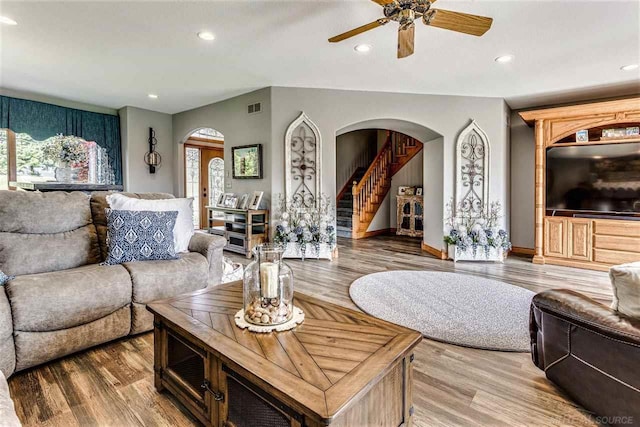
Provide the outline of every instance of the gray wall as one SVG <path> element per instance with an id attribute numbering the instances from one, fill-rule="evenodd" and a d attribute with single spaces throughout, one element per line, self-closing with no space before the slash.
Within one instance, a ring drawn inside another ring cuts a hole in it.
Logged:
<path id="1" fill-rule="evenodd" d="M 317 89 L 273 87 L 271 91 L 272 107 L 272 162 L 280 168 L 274 168 L 272 176 L 272 191 L 281 192 L 284 188 L 284 134 L 289 124 L 303 111 L 318 125 L 323 139 L 323 155 L 322 188 L 330 197 L 335 197 L 336 179 L 335 173 L 336 133 L 342 133 L 344 128 L 373 119 L 395 119 L 417 124 L 422 131 L 399 130 L 422 141 L 432 140 L 433 132 L 443 136 L 443 202 L 453 196 L 455 173 L 455 142 L 460 131 L 469 124 L 471 119 L 475 119 L 488 135 L 491 146 L 491 164 L 490 199 L 502 201 L 508 216 L 509 185 L 508 181 L 509 167 L 508 133 L 506 127 L 505 102 L 498 98 L 489 98 L 425 95 Z M 442 226 L 437 232 L 432 230 L 424 240 L 432 246 L 442 248 Z M 434 183 L 425 181 L 426 203 L 430 194 L 435 195 Z"/>
<path id="2" fill-rule="evenodd" d="M 377 130 L 358 130 L 339 135 L 336 139 L 336 192 L 340 191 L 358 167 L 362 167 L 367 168 L 375 157 L 377 153 Z"/>
<path id="3" fill-rule="evenodd" d="M 443 172 L 444 164 L 444 138 L 440 137 L 424 143 L 423 152 L 423 181 L 430 184 L 425 186 L 423 196 L 425 201 L 424 206 L 424 241 L 431 246 L 437 248 L 444 247 L 442 242 L 443 236 L 444 220 L 446 199 L 443 191 L 444 185 L 444 176 Z"/>
<path id="4" fill-rule="evenodd" d="M 172 122 L 172 115 L 131 107 L 125 107 L 120 110 L 123 162 L 124 187 L 126 191 L 135 192 L 159 192 L 174 193 L 174 160 Z M 162 157 L 162 163 L 155 174 L 151 174 L 148 167 L 144 161 L 144 156 L 149 150 L 149 127 L 154 128 L 158 143 L 156 149 Z"/>
<path id="5" fill-rule="evenodd" d="M 534 183 L 535 163 L 535 142 L 534 129 L 528 126 L 515 111 L 510 114 L 511 130 L 510 129 L 511 162 L 511 239 L 513 246 L 517 247 L 533 249 L 534 245 L 534 195 L 535 187 Z"/>
<path id="6" fill-rule="evenodd" d="M 257 190 L 264 191 L 263 201 L 269 202 L 272 188 L 271 177 L 274 169 L 282 169 L 282 163 L 273 163 L 271 152 L 271 88 L 265 88 L 223 101 L 173 115 L 173 137 L 174 167 L 177 172 L 174 177 L 174 190 L 176 194 L 184 195 L 184 153 L 182 144 L 193 131 L 205 127 L 216 129 L 224 134 L 225 180 L 225 191 L 239 193 L 250 193 Z M 263 179 L 255 180 L 232 179 L 231 147 L 258 143 L 263 145 Z M 262 102 L 262 113 L 249 115 L 247 111 L 247 105 Z"/>

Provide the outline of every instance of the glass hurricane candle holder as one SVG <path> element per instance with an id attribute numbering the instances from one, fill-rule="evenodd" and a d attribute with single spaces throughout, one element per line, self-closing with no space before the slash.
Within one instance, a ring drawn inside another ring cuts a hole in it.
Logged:
<path id="1" fill-rule="evenodd" d="M 243 295 L 245 315 L 245 320 L 250 323 L 263 326 L 279 325 L 291 320 L 293 312 L 293 274 L 291 268 L 283 262 L 284 246 L 264 244 L 255 247 L 253 251 L 255 260 L 246 267 L 243 278 Z"/>

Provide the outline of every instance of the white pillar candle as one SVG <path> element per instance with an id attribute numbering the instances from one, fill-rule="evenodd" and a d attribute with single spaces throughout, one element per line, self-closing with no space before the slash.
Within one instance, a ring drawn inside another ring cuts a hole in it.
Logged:
<path id="1" fill-rule="evenodd" d="M 266 298 L 278 298 L 278 293 L 279 267 L 277 263 L 269 262 L 264 262 L 260 264 L 261 297 Z"/>

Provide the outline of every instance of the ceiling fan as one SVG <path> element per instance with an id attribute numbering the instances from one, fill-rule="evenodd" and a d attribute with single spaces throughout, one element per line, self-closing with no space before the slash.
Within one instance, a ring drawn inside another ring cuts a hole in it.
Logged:
<path id="1" fill-rule="evenodd" d="M 397 57 L 402 58 L 412 55 L 414 51 L 415 20 L 422 18 L 423 24 L 477 36 L 485 34 L 491 27 L 493 19 L 487 17 L 439 9 L 432 9 L 431 5 L 437 0 L 372 0 L 383 7 L 385 17 L 330 38 L 329 42 L 335 43 L 384 25 L 392 21 L 399 22 Z"/>

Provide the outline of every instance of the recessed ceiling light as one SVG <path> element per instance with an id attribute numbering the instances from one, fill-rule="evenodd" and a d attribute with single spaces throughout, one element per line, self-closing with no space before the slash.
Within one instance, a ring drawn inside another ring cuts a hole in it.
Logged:
<path id="1" fill-rule="evenodd" d="M 365 53 L 369 52 L 372 48 L 371 45 L 365 44 L 359 44 L 354 47 L 354 49 L 355 51 L 361 53 Z"/>
<path id="2" fill-rule="evenodd" d="M 495 62 L 502 63 L 508 63 L 512 61 L 513 61 L 514 57 L 513 55 L 503 55 L 495 58 Z"/>
<path id="3" fill-rule="evenodd" d="M 17 22 L 14 20 L 8 17 L 4 16 L 0 16 L 0 22 L 1 24 L 12 25 L 17 25 Z"/>
<path id="4" fill-rule="evenodd" d="M 213 33 L 206 31 L 202 31 L 197 34 L 199 38 L 200 38 L 207 41 L 211 41 L 215 39 L 215 35 Z"/>
<path id="5" fill-rule="evenodd" d="M 623 71 L 630 71 L 635 70 L 639 68 L 639 65 L 637 64 L 629 64 L 631 65 L 626 65 L 621 67 L 620 69 Z"/>
<path id="6" fill-rule="evenodd" d="M 156 94 L 148 94 L 148 97 L 152 99 L 157 99 L 158 97 L 158 95 Z"/>

